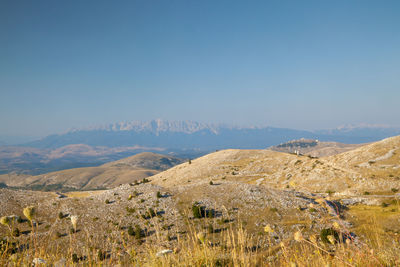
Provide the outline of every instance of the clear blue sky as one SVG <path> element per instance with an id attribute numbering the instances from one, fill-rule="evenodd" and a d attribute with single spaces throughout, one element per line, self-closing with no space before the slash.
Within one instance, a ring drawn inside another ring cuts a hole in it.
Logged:
<path id="1" fill-rule="evenodd" d="M 342 124 L 361 123 L 400 125 L 400 1 L 350 1 L 277 1 L 190 1 L 151 0 L 129 1 L 81 1 L 1 0 L 0 5 L 0 135 L 43 135 L 65 131 L 72 127 L 81 127 L 119 121 L 146 120 L 157 118 L 172 120 L 193 120 L 205 122 L 222 122 L 243 125 L 266 125 L 302 129 L 333 128 Z"/>

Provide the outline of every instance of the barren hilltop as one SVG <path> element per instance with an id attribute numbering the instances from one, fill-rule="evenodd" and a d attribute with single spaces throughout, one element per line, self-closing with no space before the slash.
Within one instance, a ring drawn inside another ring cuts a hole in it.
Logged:
<path id="1" fill-rule="evenodd" d="M 400 188 L 400 173 L 399 156 L 397 152 L 400 148 L 400 135 L 374 143 L 365 145 L 349 151 L 335 155 L 318 158 L 310 156 L 279 152 L 268 150 L 225 150 L 212 153 L 194 160 L 189 164 L 178 165 L 162 173 L 156 175 L 151 179 L 153 183 L 169 187 L 205 179 L 220 181 L 225 180 L 230 180 L 282 189 L 293 189 L 311 192 L 335 192 L 345 194 L 357 194 L 367 191 L 389 191 L 393 188 Z"/>

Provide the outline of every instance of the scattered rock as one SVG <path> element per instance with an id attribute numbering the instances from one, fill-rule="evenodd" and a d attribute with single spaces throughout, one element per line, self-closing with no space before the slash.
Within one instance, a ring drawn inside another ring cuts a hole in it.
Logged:
<path id="1" fill-rule="evenodd" d="M 34 266 L 40 266 L 42 264 L 46 265 L 47 263 L 44 259 L 38 258 L 34 258 L 32 262 Z"/>
<path id="2" fill-rule="evenodd" d="M 66 259 L 63 258 L 54 263 L 54 267 L 64 267 L 68 266 L 66 264 Z"/>
<path id="3" fill-rule="evenodd" d="M 168 254 L 173 253 L 173 250 L 167 249 L 163 250 L 162 250 L 156 253 L 157 258 L 158 257 L 161 257 Z"/>

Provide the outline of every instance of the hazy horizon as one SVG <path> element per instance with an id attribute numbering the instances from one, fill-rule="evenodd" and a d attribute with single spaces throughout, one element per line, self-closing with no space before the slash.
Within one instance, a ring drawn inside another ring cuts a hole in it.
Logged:
<path id="1" fill-rule="evenodd" d="M 182 121 L 167 120 L 158 118 L 153 120 L 145 121 L 136 120 L 126 121 L 122 121 L 99 124 L 94 124 L 88 125 L 81 127 L 73 127 L 57 132 L 51 132 L 41 135 L 8 135 L 0 134 L 0 145 L 18 145 L 37 140 L 53 135 L 60 135 L 64 134 L 68 132 L 84 130 L 104 129 L 104 127 L 108 127 L 114 124 L 119 124 L 136 122 L 147 123 L 145 122 L 155 121 L 159 120 L 169 122 L 184 122 Z M 350 129 L 353 128 L 373 128 L 386 129 L 384 128 L 400 129 L 400 127 L 393 125 L 371 124 L 359 123 L 361 124 L 352 124 L 340 125 L 335 127 L 312 129 L 305 129 L 289 127 L 277 127 L 273 125 L 249 124 L 246 125 L 242 124 L 218 123 L 200 122 L 201 121 L 187 120 L 194 122 L 202 124 L 206 124 L 210 126 L 226 127 L 243 128 L 268 128 L 266 127 L 288 129 L 313 132 L 324 131 L 346 128 Z"/>
<path id="2" fill-rule="evenodd" d="M 38 137 L 64 132 L 72 128 L 81 128 L 117 122 L 138 120 L 146 121 L 158 118 L 170 120 L 190 120 L 208 123 L 222 123 L 247 126 L 266 126 L 307 130 L 330 129 L 349 124 L 375 124 L 399 127 L 400 100 L 400 16 L 400 3 L 396 1 L 338 1 L 332 2 L 310 1 L 253 1 L 249 2 L 215 1 L 123 1 L 116 2 L 100 1 L 64 1 L 3 1 L 0 10 L 0 136 L 21 137 L 25 136 Z"/>

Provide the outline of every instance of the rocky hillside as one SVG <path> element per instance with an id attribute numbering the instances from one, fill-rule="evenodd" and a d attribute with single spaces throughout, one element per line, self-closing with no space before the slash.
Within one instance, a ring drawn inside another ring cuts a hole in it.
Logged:
<path id="1" fill-rule="evenodd" d="M 400 187 L 399 158 L 400 136 L 360 147 L 354 150 L 328 157 L 315 158 L 267 150 L 223 150 L 183 163 L 150 177 L 148 182 L 125 184 L 106 190 L 71 192 L 63 194 L 18 190 L 0 189 L 0 216 L 12 216 L 17 219 L 11 228 L 0 227 L 0 235 L 6 236 L 10 230 L 19 229 L 13 238 L 23 252 L 29 251 L 30 233 L 34 228 L 36 241 L 46 253 L 40 255 L 53 264 L 63 259 L 84 263 L 88 261 L 105 262 L 111 264 L 148 261 L 149 266 L 156 264 L 165 251 L 178 258 L 189 253 L 185 250 L 189 244 L 218 250 L 223 259 L 227 249 L 237 246 L 236 240 L 240 241 L 242 252 L 251 257 L 252 252 L 263 251 L 263 261 L 273 264 L 290 247 L 295 251 L 297 242 L 315 243 L 323 252 L 330 251 L 337 253 L 336 243 L 345 244 L 360 250 L 366 246 L 362 235 L 368 236 L 371 216 L 379 216 L 379 222 L 375 222 L 374 230 L 391 242 L 394 234 L 400 232 L 398 224 L 399 212 L 397 191 Z M 100 168 L 121 170 L 114 173 L 114 177 L 122 178 L 129 168 L 136 169 L 179 163 L 175 159 L 147 153 L 104 165 Z M 24 221 L 23 208 L 32 205 L 38 210 L 34 220 L 37 227 L 33 228 Z M 80 181 L 79 174 L 84 172 L 80 170 L 67 180 Z M 330 242 L 327 238 L 328 233 L 336 240 Z M 76 230 L 72 229 L 72 221 L 76 221 Z M 22 253 L 30 262 L 29 253 Z M 100 170 L 98 176 L 107 177 L 112 174 L 102 175 Z M 156 259 L 145 260 L 152 254 Z M 45 255 L 58 255 L 54 259 Z M 84 187 L 90 185 L 91 179 Z M 151 158 L 153 163 L 147 164 Z"/>
<path id="2" fill-rule="evenodd" d="M 382 191 L 389 192 L 393 188 L 400 188 L 400 173 L 399 162 L 400 135 L 357 148 L 351 151 L 332 156 L 318 158 L 302 155 L 297 155 L 266 150 L 225 150 L 212 153 L 194 160 L 190 163 L 184 163 L 152 177 L 153 183 L 169 187 L 173 187 L 179 184 L 189 184 L 195 181 L 207 179 L 215 182 L 224 181 L 239 181 L 251 184 L 264 184 L 276 188 L 290 188 L 298 190 L 318 192 L 339 192 L 347 194 L 358 194 L 368 191 Z"/>
<path id="3" fill-rule="evenodd" d="M 231 229 L 239 229 L 243 226 L 252 238 L 247 247 L 276 246 L 281 242 L 290 242 L 295 231 L 303 229 L 304 234 L 311 235 L 331 226 L 335 220 L 335 214 L 330 214 L 326 206 L 327 200 L 316 201 L 311 195 L 298 192 L 278 190 L 239 182 L 227 181 L 212 185 L 205 181 L 197 182 L 172 188 L 165 188 L 154 184 L 123 185 L 110 190 L 76 193 L 72 192 L 60 197 L 53 193 L 0 189 L 0 202 L 8 204 L 0 206 L 0 216 L 13 215 L 25 218 L 21 210 L 30 205 L 34 205 L 37 211 L 34 220 L 39 223 L 35 229 L 38 244 L 46 247 L 46 253 L 51 255 L 57 253 L 68 260 L 73 252 L 80 257 L 88 254 L 87 246 L 95 251 L 97 260 L 98 251 L 106 252 L 107 258 L 115 259 L 116 256 L 122 262 L 130 260 L 132 250 L 140 257 L 141 253 L 150 247 L 157 251 L 168 249 L 178 252 L 182 249 L 182 240 L 187 240 L 192 232 L 205 234 L 212 244 L 219 246 Z M 13 226 L 19 230 L 18 243 L 23 244 L 29 242 L 31 227 L 22 220 Z M 196 218 L 192 208 L 195 203 L 204 211 L 204 217 Z M 71 217 L 77 218 L 77 232 L 72 231 Z M 0 227 L 0 235 L 6 235 L 8 231 L 6 227 Z M 267 225 L 272 238 L 265 238 Z M 65 249 L 72 246 L 72 252 Z"/>

